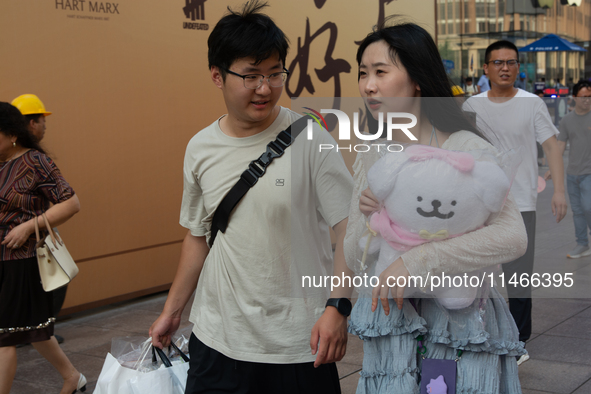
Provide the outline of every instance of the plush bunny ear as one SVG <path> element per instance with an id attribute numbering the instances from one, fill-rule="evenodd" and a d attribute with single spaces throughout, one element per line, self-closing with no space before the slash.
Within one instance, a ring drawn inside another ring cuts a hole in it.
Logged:
<path id="1" fill-rule="evenodd" d="M 484 203 L 487 209 L 492 213 L 496 213 L 500 211 L 503 205 L 510 188 L 510 182 L 503 170 L 496 164 L 488 162 L 476 162 L 472 173 L 474 181 L 473 187 L 479 197 Z"/>
<path id="2" fill-rule="evenodd" d="M 369 170 L 367 176 L 369 188 L 379 201 L 383 201 L 390 193 L 393 188 L 398 175 L 408 158 L 406 154 L 402 151 L 389 153 L 380 158 Z"/>

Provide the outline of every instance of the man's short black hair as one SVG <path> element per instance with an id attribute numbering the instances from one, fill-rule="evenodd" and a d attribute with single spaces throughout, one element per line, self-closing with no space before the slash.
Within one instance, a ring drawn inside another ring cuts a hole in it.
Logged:
<path id="1" fill-rule="evenodd" d="M 573 86 L 573 91 L 572 93 L 574 97 L 576 97 L 581 89 L 586 88 L 591 89 L 591 82 L 586 80 L 579 80 L 579 82 Z"/>
<path id="2" fill-rule="evenodd" d="M 220 19 L 212 31 L 208 39 L 208 57 L 209 67 L 218 66 L 225 81 L 226 70 L 238 59 L 245 58 L 253 58 L 256 64 L 276 55 L 285 67 L 286 58 L 289 45 L 288 39 L 270 17 L 259 11 L 269 4 L 262 3 L 258 0 L 251 0 L 243 5 L 241 11 L 234 11 L 228 6 L 229 13 Z"/>
<path id="3" fill-rule="evenodd" d="M 490 61 L 491 53 L 492 51 L 502 49 L 511 49 L 515 51 L 518 60 L 519 54 L 517 47 L 511 42 L 506 40 L 501 40 L 493 43 L 488 46 L 485 52 L 485 63 L 488 63 Z"/>
<path id="4" fill-rule="evenodd" d="M 467 82 L 472 82 L 473 80 L 473 78 L 472 77 L 468 77 L 464 80 Z"/>

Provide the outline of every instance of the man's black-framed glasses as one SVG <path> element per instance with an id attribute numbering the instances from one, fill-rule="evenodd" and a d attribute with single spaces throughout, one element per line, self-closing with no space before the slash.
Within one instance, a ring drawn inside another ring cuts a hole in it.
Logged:
<path id="1" fill-rule="evenodd" d="M 519 64 L 519 60 L 515 59 L 511 59 L 507 60 L 497 60 L 487 62 L 490 63 L 495 66 L 493 67 L 500 68 L 504 67 L 504 66 L 506 63 L 509 68 L 514 67 Z"/>
<path id="2" fill-rule="evenodd" d="M 258 89 L 263 83 L 264 79 L 267 79 L 269 86 L 274 87 L 279 87 L 284 86 L 286 80 L 288 75 L 289 75 L 289 71 L 284 68 L 284 71 L 271 74 L 267 76 L 260 74 L 250 74 L 242 75 L 225 68 L 219 67 L 226 72 L 233 75 L 237 76 L 243 79 L 244 83 L 244 87 L 248 89 Z"/>

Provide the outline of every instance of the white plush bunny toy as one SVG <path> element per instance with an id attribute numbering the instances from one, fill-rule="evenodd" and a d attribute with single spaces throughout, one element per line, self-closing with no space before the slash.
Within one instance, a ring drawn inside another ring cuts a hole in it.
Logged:
<path id="1" fill-rule="evenodd" d="M 405 252 L 423 243 L 440 241 L 459 236 L 483 227 L 491 215 L 500 212 L 510 187 L 510 181 L 504 172 L 497 164 L 487 161 L 476 161 L 470 153 L 444 150 L 423 145 L 411 145 L 401 152 L 386 154 L 372 166 L 367 175 L 369 188 L 382 204 L 383 208 L 370 216 L 369 227 L 378 235 L 370 240 L 368 254 L 379 252 L 375 272 L 377 276 Z M 469 285 L 460 287 L 439 287 L 429 294 L 437 297 L 442 305 L 449 309 L 460 309 L 469 306 L 475 299 L 478 289 Z M 365 250 L 368 236 L 358 241 L 361 248 Z M 406 296 L 413 294 L 409 287 Z"/>

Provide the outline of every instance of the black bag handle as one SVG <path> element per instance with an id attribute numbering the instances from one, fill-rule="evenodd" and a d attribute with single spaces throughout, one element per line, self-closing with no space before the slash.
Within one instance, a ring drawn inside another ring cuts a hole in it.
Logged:
<path id="1" fill-rule="evenodd" d="M 171 346 L 178 352 L 181 357 L 185 362 L 189 362 L 190 359 L 189 358 L 184 352 L 182 352 L 174 342 L 175 341 L 171 341 Z"/>
<path id="2" fill-rule="evenodd" d="M 162 349 L 159 348 L 152 345 L 152 363 L 155 364 L 157 363 L 156 354 L 157 353 L 159 357 L 162 361 L 166 368 L 173 367 L 171 362 Z M 181 351 L 173 341 L 171 341 L 171 345 L 168 347 L 172 346 L 178 353 L 185 362 L 189 362 L 189 357 L 185 353 Z"/>
<path id="3" fill-rule="evenodd" d="M 268 144 L 265 151 L 258 159 L 251 161 L 248 167 L 240 176 L 238 182 L 234 185 L 223 199 L 214 213 L 211 226 L 211 235 L 209 241 L 210 249 L 212 246 L 219 230 L 224 233 L 227 227 L 231 212 L 248 191 L 251 187 L 252 188 L 265 173 L 267 168 L 275 158 L 281 157 L 285 151 L 306 127 L 309 119 L 314 120 L 309 116 L 303 116 L 294 122 L 286 129 L 279 133 L 276 139 Z"/>
<path id="4" fill-rule="evenodd" d="M 152 363 L 155 364 L 157 363 L 156 354 L 157 353 L 160 358 L 167 369 L 168 368 L 172 366 L 172 364 L 166 355 L 163 351 L 163 350 L 152 345 Z"/>

